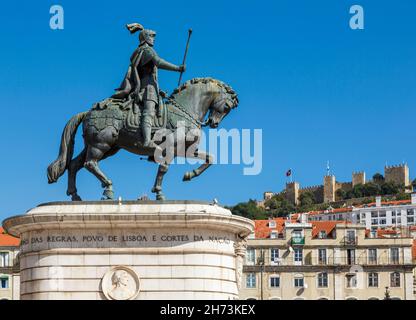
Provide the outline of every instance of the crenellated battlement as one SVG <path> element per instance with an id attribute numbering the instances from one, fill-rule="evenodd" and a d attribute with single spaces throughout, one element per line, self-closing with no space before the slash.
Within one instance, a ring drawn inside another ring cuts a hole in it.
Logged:
<path id="1" fill-rule="evenodd" d="M 323 184 L 310 186 L 300 187 L 300 183 L 295 181 L 291 182 L 287 182 L 284 190 L 278 193 L 273 194 L 284 194 L 288 200 L 294 204 L 298 204 L 300 194 L 307 192 L 312 192 L 319 203 L 337 201 L 337 191 L 340 190 L 349 191 L 357 185 L 367 183 L 366 178 L 366 172 L 362 170 L 352 171 L 351 181 L 343 182 L 337 181 L 335 175 L 332 174 L 323 176 Z M 403 185 L 408 186 L 410 185 L 409 173 L 409 169 L 406 163 L 393 165 L 384 167 L 385 180 L 388 182 L 392 182 Z"/>

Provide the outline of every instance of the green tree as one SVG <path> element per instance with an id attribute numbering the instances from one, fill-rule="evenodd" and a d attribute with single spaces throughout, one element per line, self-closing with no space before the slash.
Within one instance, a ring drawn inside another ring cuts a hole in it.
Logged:
<path id="1" fill-rule="evenodd" d="M 370 196 L 375 196 L 381 194 L 381 188 L 379 184 L 373 182 L 369 182 L 364 185 L 363 186 L 363 195 L 367 197 Z"/>
<path id="2" fill-rule="evenodd" d="M 347 199 L 347 191 L 346 191 L 342 189 L 338 189 L 336 192 L 336 197 L 340 200 L 342 200 Z"/>
<path id="3" fill-rule="evenodd" d="M 375 173 L 373 176 L 373 181 L 377 183 L 383 183 L 385 179 L 383 175 L 379 173 Z"/>
<path id="4" fill-rule="evenodd" d="M 381 185 L 381 190 L 383 195 L 394 195 L 400 192 L 400 187 L 396 184 L 392 182 L 386 182 Z"/>
<path id="5" fill-rule="evenodd" d="M 316 203 L 316 199 L 314 194 L 311 192 L 303 192 L 299 197 L 300 206 L 310 206 Z"/>
<path id="6" fill-rule="evenodd" d="M 238 203 L 238 204 L 231 208 L 232 213 L 236 215 L 242 216 L 251 219 L 267 219 L 268 215 L 269 215 L 266 211 L 261 208 L 260 209 L 257 205 L 257 201 L 251 199 L 247 202 Z"/>

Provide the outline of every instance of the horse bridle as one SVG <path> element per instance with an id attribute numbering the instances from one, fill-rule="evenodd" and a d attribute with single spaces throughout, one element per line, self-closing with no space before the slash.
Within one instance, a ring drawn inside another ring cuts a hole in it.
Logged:
<path id="1" fill-rule="evenodd" d="M 208 117 L 205 121 L 202 121 L 202 122 L 198 119 L 191 113 L 187 110 L 180 104 L 174 99 L 170 97 L 166 97 L 166 100 L 171 102 L 173 106 L 174 106 L 181 111 L 191 119 L 193 123 L 197 125 L 197 127 L 205 127 L 209 125 L 210 121 L 210 117 L 211 111 L 209 112 Z M 232 109 L 234 105 L 234 103 L 233 99 L 229 99 L 227 94 L 227 98 L 222 99 L 227 101 L 225 103 Z"/>

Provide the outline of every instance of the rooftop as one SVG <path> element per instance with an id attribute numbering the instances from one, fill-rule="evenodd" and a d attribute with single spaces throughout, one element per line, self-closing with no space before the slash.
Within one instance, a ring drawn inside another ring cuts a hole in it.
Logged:
<path id="1" fill-rule="evenodd" d="M 6 233 L 6 232 L 1 226 L 0 229 L 0 247 L 5 247 L 16 246 L 16 247 L 20 245 L 20 239 L 12 236 Z"/>

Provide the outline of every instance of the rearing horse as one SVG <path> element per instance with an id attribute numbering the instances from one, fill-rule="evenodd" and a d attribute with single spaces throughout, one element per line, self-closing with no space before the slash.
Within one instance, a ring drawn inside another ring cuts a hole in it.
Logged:
<path id="1" fill-rule="evenodd" d="M 166 125 L 154 133 L 154 142 L 160 146 L 163 153 L 143 147 L 140 128 L 133 131 L 127 127 L 126 112 L 120 109 L 110 98 L 109 105 L 111 110 L 117 110 L 114 115 L 108 113 L 99 120 L 101 110 L 92 110 L 80 113 L 71 118 L 65 127 L 62 135 L 59 155 L 57 159 L 49 165 L 47 172 L 49 183 L 55 183 L 68 169 L 68 185 L 67 194 L 74 201 L 80 201 L 81 199 L 77 192 L 76 183 L 77 172 L 84 167 L 99 179 L 104 189 L 102 200 L 110 200 L 114 198 L 112 182 L 101 170 L 98 165 L 99 161 L 115 154 L 121 149 L 140 155 L 149 156 L 149 160 L 160 163 L 152 192 L 156 194 L 156 200 L 165 200 L 162 190 L 162 182 L 171 162 L 178 156 L 199 159 L 206 161 L 196 169 L 185 173 L 183 180 L 188 181 L 198 176 L 212 164 L 212 155 L 197 149 L 201 131 L 201 126 L 208 125 L 212 128 L 216 128 L 227 114 L 238 105 L 237 95 L 231 87 L 220 81 L 210 78 L 196 78 L 188 81 L 174 91 L 165 104 Z M 72 160 L 76 133 L 81 122 L 83 124 L 84 150 Z M 181 136 L 178 129 L 184 126 Z M 204 120 L 208 113 L 208 119 Z"/>

